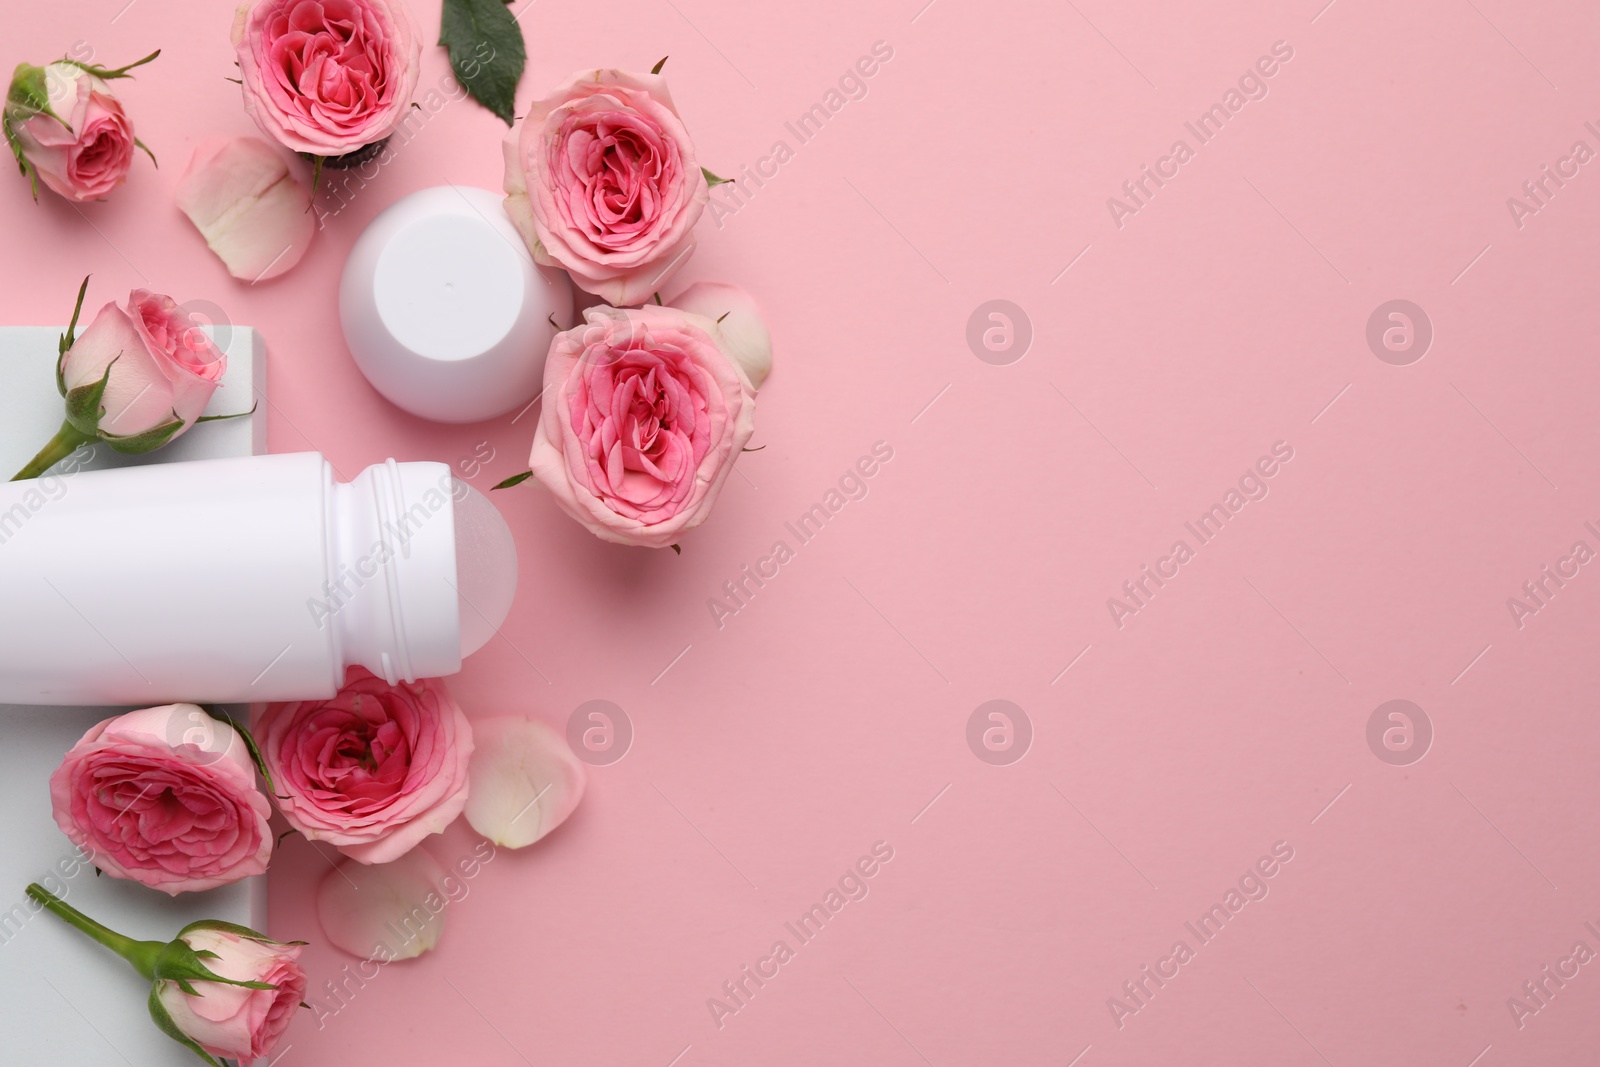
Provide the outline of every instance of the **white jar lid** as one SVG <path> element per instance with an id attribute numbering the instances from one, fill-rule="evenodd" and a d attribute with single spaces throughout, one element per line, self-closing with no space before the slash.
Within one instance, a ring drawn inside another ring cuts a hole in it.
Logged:
<path id="1" fill-rule="evenodd" d="M 347 260 L 340 288 L 340 315 L 346 342 L 363 374 L 382 395 L 404 410 L 434 421 L 461 423 L 490 419 L 530 403 L 542 386 L 543 367 L 552 336 L 573 319 L 573 290 L 565 273 L 535 265 L 519 233 L 504 212 L 501 195 L 480 188 L 448 185 L 419 191 L 384 209 L 358 238 Z"/>

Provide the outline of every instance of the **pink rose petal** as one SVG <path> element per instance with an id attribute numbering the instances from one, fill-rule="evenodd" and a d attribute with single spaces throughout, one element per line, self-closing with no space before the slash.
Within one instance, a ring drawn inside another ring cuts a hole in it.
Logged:
<path id="1" fill-rule="evenodd" d="M 586 773 L 562 735 L 544 724 L 518 715 L 474 721 L 475 750 L 469 765 L 470 788 L 465 814 L 472 828 L 496 845 L 517 849 L 536 842 L 562 823 L 576 807 L 585 789 Z"/>
<path id="2" fill-rule="evenodd" d="M 443 887 L 447 872 L 422 848 L 415 848 L 393 862 L 370 866 L 346 859 L 322 879 L 316 895 L 317 914 L 326 937 L 334 946 L 359 957 L 383 962 L 413 958 L 435 947 L 443 933 L 447 900 Z"/>
<path id="3" fill-rule="evenodd" d="M 282 156 L 257 138 L 240 137 L 204 142 L 196 150 L 178 186 L 176 201 L 234 277 L 253 282 L 276 278 L 297 264 L 309 246 L 316 227 L 308 189 L 294 178 Z"/>

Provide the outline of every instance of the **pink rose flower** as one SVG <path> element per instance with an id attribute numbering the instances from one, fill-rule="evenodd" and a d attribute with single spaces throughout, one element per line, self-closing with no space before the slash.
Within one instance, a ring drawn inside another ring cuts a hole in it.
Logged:
<path id="1" fill-rule="evenodd" d="M 326 841 L 357 862 L 382 864 L 397 859 L 429 835 L 442 832 L 462 811 L 468 795 L 468 767 L 473 745 L 470 723 L 438 679 L 392 685 L 356 666 L 341 691 L 330 700 L 270 704 L 258 727 L 263 755 L 279 794 L 279 809 L 291 826 L 311 840 Z"/>
<path id="2" fill-rule="evenodd" d="M 534 105 L 504 142 L 506 209 L 539 263 L 566 269 L 578 286 L 617 306 L 643 303 L 687 259 L 694 247 L 693 229 L 709 198 L 709 187 L 662 76 L 611 70 L 582 71 Z"/>
<path id="3" fill-rule="evenodd" d="M 40 69 L 23 63 L 17 70 L 6 107 L 6 128 L 11 146 L 25 172 L 62 197 L 78 202 L 103 199 L 125 180 L 132 164 L 136 144 L 133 126 L 106 81 L 73 62 L 60 61 Z M 47 107 L 36 111 L 39 100 L 17 99 L 17 86 L 28 78 L 33 92 L 47 94 Z"/>
<path id="4" fill-rule="evenodd" d="M 262 990 L 196 979 L 189 983 L 199 995 L 186 994 L 175 980 L 157 980 L 153 994 L 171 1021 L 184 1035 L 213 1056 L 249 1062 L 270 1057 L 306 993 L 307 977 L 297 961 L 302 949 L 298 944 L 282 944 L 202 922 L 185 929 L 178 937 L 198 954 L 209 952 L 215 956 L 201 956 L 204 965 L 216 975 L 230 980 L 266 983 L 276 988 Z"/>
<path id="5" fill-rule="evenodd" d="M 343 155 L 390 136 L 411 102 L 419 71 L 420 39 L 403 0 L 256 0 L 239 8 L 231 33 L 240 68 L 245 108 L 263 131 L 292 150 L 325 157 Z"/>
<path id="6" fill-rule="evenodd" d="M 205 409 L 226 371 L 226 358 L 198 325 L 171 297 L 140 289 L 131 292 L 126 310 L 108 302 L 61 357 L 58 370 L 69 401 L 69 421 L 86 436 L 103 438 L 116 449 L 120 439 L 134 451 L 144 451 L 146 434 L 168 442 L 192 426 Z M 104 376 L 107 382 L 97 410 L 72 411 L 72 390 L 95 386 Z"/>
<path id="7" fill-rule="evenodd" d="M 254 765 L 242 737 L 228 724 L 211 718 L 193 704 L 175 704 L 127 713 L 95 725 L 70 750 L 50 780 L 53 815 L 60 828 L 103 872 L 173 894 L 209 889 L 264 873 L 273 847 L 268 800 L 256 786 Z"/>
<path id="8" fill-rule="evenodd" d="M 754 431 L 755 391 L 747 374 L 718 343 L 716 322 L 701 315 L 653 305 L 637 309 L 589 308 L 585 324 L 555 336 L 546 362 L 543 405 L 529 460 L 533 474 L 567 513 L 606 541 L 662 548 L 706 519 L 734 463 Z"/>

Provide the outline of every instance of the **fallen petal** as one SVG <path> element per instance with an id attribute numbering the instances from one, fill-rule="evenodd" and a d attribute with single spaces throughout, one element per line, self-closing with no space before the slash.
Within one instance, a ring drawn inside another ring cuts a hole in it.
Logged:
<path id="1" fill-rule="evenodd" d="M 198 146 L 178 186 L 175 200 L 233 276 L 253 283 L 279 276 L 297 264 L 309 246 L 316 227 L 309 190 L 294 178 L 285 160 L 265 142 L 248 136 L 221 140 L 209 140 Z"/>
<path id="2" fill-rule="evenodd" d="M 384 962 L 413 958 L 435 947 L 443 931 L 447 899 L 443 886 L 447 873 L 420 845 L 389 864 L 367 865 L 346 858 L 325 875 L 318 889 L 316 903 L 318 917 L 327 939 L 337 947 L 360 958 Z"/>
<path id="3" fill-rule="evenodd" d="M 753 297 L 741 287 L 727 283 L 698 282 L 667 303 L 671 307 L 710 318 L 716 325 L 715 337 L 723 351 L 743 369 L 754 387 L 758 389 L 770 372 L 773 358 L 771 338 L 763 317 Z"/>
<path id="4" fill-rule="evenodd" d="M 469 766 L 469 794 L 464 814 L 472 828 L 496 845 L 517 849 L 532 844 L 560 825 L 575 809 L 583 793 L 586 780 L 585 771 L 561 734 L 540 722 L 516 715 L 473 721 L 475 747 Z"/>

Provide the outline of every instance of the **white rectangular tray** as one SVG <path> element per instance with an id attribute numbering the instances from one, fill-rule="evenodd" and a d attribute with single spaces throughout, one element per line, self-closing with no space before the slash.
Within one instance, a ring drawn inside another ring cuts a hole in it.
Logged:
<path id="1" fill-rule="evenodd" d="M 85 863 L 69 878 L 77 852 L 52 820 L 47 780 L 67 750 L 94 723 L 126 709 L 0 706 L 0 1036 L 0 1064 L 62 1067 L 189 1067 L 199 1059 L 158 1031 L 146 1012 L 147 985 L 127 964 L 49 914 L 34 909 L 23 894 L 26 884 L 36 880 L 65 895 L 67 901 L 112 928 L 135 938 L 165 940 L 195 918 L 218 918 L 262 929 L 265 922 L 265 877 L 216 890 L 173 898 L 130 882 L 99 875 Z M 254 415 L 193 427 L 170 445 L 144 457 L 122 456 L 101 445 L 83 468 L 264 454 L 266 450 L 266 358 L 260 335 L 250 327 L 207 327 L 229 357 L 226 375 L 205 413 L 236 414 L 262 401 Z M 60 427 L 64 408 L 53 379 L 59 328 L 0 328 L 0 480 L 19 469 Z M 27 619 L 7 618 L 0 590 L 0 641 L 9 627 L 28 626 Z M 231 706 L 227 712 L 243 719 L 246 706 Z"/>

